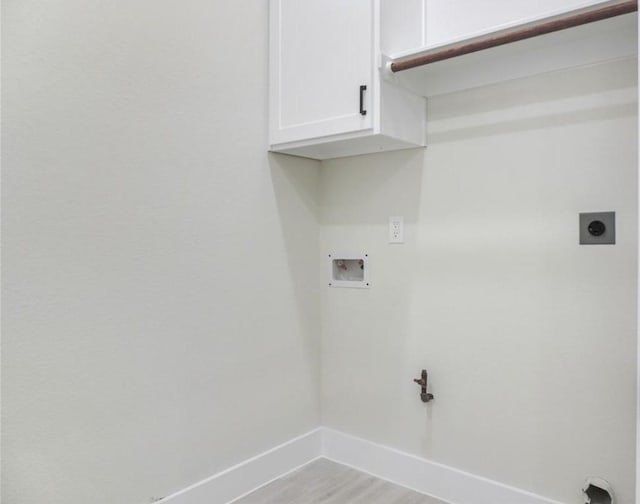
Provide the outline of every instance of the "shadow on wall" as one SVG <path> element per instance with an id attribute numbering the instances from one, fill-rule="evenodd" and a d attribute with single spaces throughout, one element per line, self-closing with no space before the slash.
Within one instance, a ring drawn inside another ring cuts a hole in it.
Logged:
<path id="1" fill-rule="evenodd" d="M 518 132 L 633 116 L 637 113 L 637 99 L 635 91 L 637 84 L 637 60 L 633 58 L 611 62 L 604 65 L 596 65 L 535 76 L 530 78 L 477 88 L 470 91 L 435 97 L 428 101 L 428 145 L 451 142 L 472 138 L 478 138 Z"/>
<path id="2" fill-rule="evenodd" d="M 274 153 L 268 153 L 268 159 L 271 179 L 280 223 L 284 249 L 296 304 L 300 332 L 311 342 L 307 347 L 309 361 L 317 361 L 319 353 L 319 329 L 320 325 L 319 286 L 317 279 L 319 240 L 319 183 L 320 165 L 318 161 Z M 317 377 L 314 383 L 320 383 Z"/>
<path id="3" fill-rule="evenodd" d="M 387 226 L 389 217 L 396 215 L 403 216 L 405 224 L 416 223 L 419 213 L 425 152 L 423 148 L 405 150 L 329 160 L 322 162 L 321 192 L 320 199 L 322 204 L 321 215 L 321 225 L 344 226 L 362 224 Z"/>

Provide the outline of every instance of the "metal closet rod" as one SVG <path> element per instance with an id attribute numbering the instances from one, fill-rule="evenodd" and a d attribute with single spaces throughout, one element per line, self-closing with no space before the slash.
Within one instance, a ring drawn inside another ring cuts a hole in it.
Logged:
<path id="1" fill-rule="evenodd" d="M 536 21 L 518 28 L 513 28 L 493 34 L 481 36 L 466 42 L 460 42 L 453 46 L 433 50 L 415 57 L 391 63 L 390 68 L 394 73 L 487 49 L 582 25 L 638 11 L 638 0 L 626 0 L 602 7 L 594 6 L 575 12 L 557 16 L 549 20 Z"/>

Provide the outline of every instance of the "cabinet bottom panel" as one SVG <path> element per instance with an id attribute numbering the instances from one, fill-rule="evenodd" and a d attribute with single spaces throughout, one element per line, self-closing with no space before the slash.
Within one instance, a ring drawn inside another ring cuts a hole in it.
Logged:
<path id="1" fill-rule="evenodd" d="M 272 145 L 269 151 L 293 155 L 308 158 L 320 160 L 337 158 L 372 153 L 424 147 L 426 142 L 420 144 L 412 143 L 381 134 L 375 134 L 362 137 L 346 139 L 341 139 L 333 141 L 325 141 L 321 143 L 301 145 L 292 143 Z"/>

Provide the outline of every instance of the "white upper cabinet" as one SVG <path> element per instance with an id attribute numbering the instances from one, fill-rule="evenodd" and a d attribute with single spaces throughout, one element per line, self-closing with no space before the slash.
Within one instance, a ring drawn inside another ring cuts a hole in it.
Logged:
<path id="1" fill-rule="evenodd" d="M 426 142 L 426 97 L 577 66 L 595 64 L 617 58 L 637 57 L 637 14 L 628 12 L 628 1 L 620 0 L 270 0 L 269 148 L 273 151 L 317 159 L 324 159 L 424 146 Z M 508 32 L 553 20 L 579 15 L 594 6 L 601 11 L 622 5 L 626 14 L 475 52 L 460 52 L 459 57 L 434 59 L 430 64 L 393 73 L 391 63 L 402 63 L 415 58 L 424 61 L 434 54 L 451 54 L 464 45 L 471 46 Z"/>
<path id="2" fill-rule="evenodd" d="M 281 143 L 372 128 L 372 115 L 368 113 L 373 74 L 373 25 L 372 12 L 369 0 L 330 0 L 316 1 L 294 0 L 278 0 L 272 2 L 275 30 L 273 30 L 271 62 L 276 82 L 272 81 L 272 97 L 277 106 L 272 116 L 273 126 L 272 143 Z M 360 110 L 360 95 L 363 102 Z"/>
<path id="3" fill-rule="evenodd" d="M 423 98 L 395 85 L 382 81 L 380 73 L 382 37 L 387 45 L 395 43 L 398 50 L 411 48 L 422 36 L 422 0 L 413 3 L 420 8 L 415 12 L 404 12 L 408 26 L 413 23 L 416 36 L 403 30 L 403 19 L 397 15 L 393 18 L 393 32 L 404 33 L 405 46 L 399 46 L 392 35 L 383 35 L 381 28 L 381 0 L 270 0 L 270 51 L 269 140 L 270 150 L 321 159 L 421 146 L 425 146 L 425 103 Z"/>

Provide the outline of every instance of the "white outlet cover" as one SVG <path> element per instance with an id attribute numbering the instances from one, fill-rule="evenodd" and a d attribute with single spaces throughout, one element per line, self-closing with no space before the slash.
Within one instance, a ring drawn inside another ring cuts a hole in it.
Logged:
<path id="1" fill-rule="evenodd" d="M 389 218 L 389 243 L 394 243 L 399 244 L 404 243 L 404 225 L 402 216 L 393 216 Z"/>

